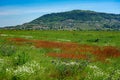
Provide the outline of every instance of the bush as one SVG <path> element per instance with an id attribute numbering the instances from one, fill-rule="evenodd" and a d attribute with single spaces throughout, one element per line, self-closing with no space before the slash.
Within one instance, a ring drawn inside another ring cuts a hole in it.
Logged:
<path id="1" fill-rule="evenodd" d="M 16 65 L 22 65 L 26 63 L 26 62 L 30 60 L 30 58 L 28 54 L 23 51 L 23 52 L 18 53 L 17 56 L 16 55 L 13 59 L 13 60 L 14 65 L 18 66 Z"/>
<path id="2" fill-rule="evenodd" d="M 10 56 L 16 53 L 16 49 L 15 46 L 7 44 L 3 44 L 1 45 L 0 46 L 0 55 L 5 56 Z"/>
<path id="3" fill-rule="evenodd" d="M 55 67 L 57 72 L 57 76 L 56 77 L 61 80 L 61 79 L 65 79 L 64 78 L 72 76 L 77 75 L 83 72 L 86 67 L 87 67 L 88 63 L 88 61 L 77 61 L 79 62 L 75 61 L 74 62 L 72 61 L 66 62 L 62 61 L 58 61 L 55 65 Z"/>

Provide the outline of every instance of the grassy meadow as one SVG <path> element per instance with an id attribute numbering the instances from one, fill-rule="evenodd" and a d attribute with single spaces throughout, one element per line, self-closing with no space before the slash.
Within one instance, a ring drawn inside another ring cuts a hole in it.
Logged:
<path id="1" fill-rule="evenodd" d="M 13 30 L 0 30 L 0 80 L 52 80 L 120 80 L 120 32 L 118 31 L 43 31 L 35 30 L 37 31 Z"/>

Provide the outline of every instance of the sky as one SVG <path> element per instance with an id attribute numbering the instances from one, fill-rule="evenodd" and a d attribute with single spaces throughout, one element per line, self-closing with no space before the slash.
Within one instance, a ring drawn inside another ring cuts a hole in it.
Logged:
<path id="1" fill-rule="evenodd" d="M 99 12 L 112 13 L 116 14 L 120 14 L 120 0 L 0 0 L 0 27 L 9 26 L 20 25 L 24 23 L 29 22 L 45 14 L 53 13 L 57 12 L 61 12 L 73 10 L 77 9 L 82 10 L 90 10 Z"/>

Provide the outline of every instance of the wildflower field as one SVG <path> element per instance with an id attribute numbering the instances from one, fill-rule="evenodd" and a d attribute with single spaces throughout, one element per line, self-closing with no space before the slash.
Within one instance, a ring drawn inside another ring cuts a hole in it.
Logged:
<path id="1" fill-rule="evenodd" d="M 120 80 L 120 32 L 118 31 L 40 31 L 14 30 L 0 30 L 0 80 Z"/>

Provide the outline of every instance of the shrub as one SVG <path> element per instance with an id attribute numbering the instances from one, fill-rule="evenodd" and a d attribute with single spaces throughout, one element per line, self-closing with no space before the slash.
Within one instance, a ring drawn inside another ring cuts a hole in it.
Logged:
<path id="1" fill-rule="evenodd" d="M 10 56 L 16 53 L 16 49 L 15 46 L 7 44 L 2 44 L 4 45 L 0 45 L 0 55 L 5 56 Z"/>
<path id="2" fill-rule="evenodd" d="M 65 61 L 58 61 L 55 65 L 56 70 L 57 72 L 57 76 L 56 77 L 61 80 L 61 79 L 65 79 L 64 78 L 76 75 L 82 73 L 87 66 L 88 65 L 88 61 L 81 61 L 83 60 L 77 62 L 77 61 L 72 62 L 74 61 L 63 62 Z"/>
<path id="3" fill-rule="evenodd" d="M 14 57 L 13 60 L 14 65 L 22 65 L 26 63 L 26 62 L 30 60 L 30 58 L 28 54 L 23 51 L 23 52 L 18 53 L 17 56 Z"/>

